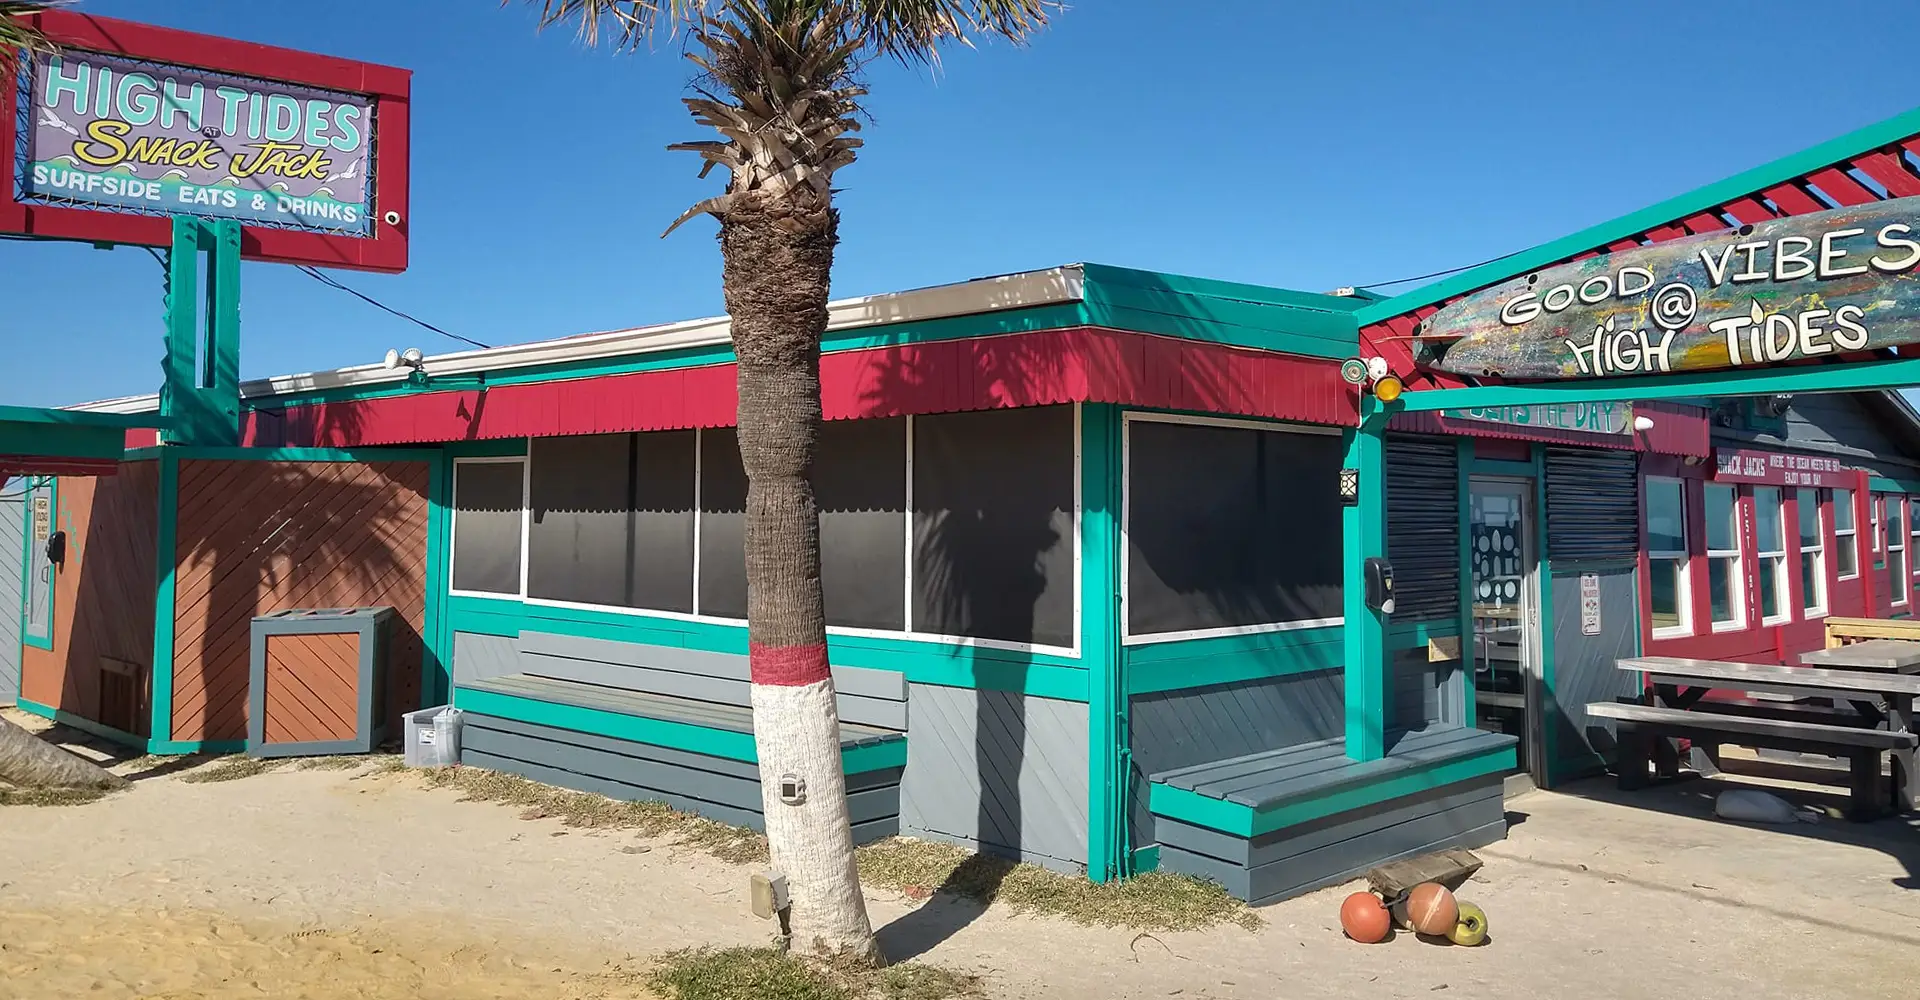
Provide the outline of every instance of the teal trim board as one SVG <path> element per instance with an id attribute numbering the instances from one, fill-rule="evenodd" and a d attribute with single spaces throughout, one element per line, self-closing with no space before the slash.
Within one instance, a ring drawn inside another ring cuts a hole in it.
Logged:
<path id="1" fill-rule="evenodd" d="M 1082 506 L 1080 525 L 1082 543 L 1080 644 L 1088 712 L 1088 877 L 1097 884 L 1127 875 L 1130 865 L 1127 821 L 1129 790 L 1126 658 L 1119 646 L 1119 436 L 1122 422 L 1117 406 L 1087 404 L 1080 409 Z"/>
<path id="2" fill-rule="evenodd" d="M 143 749 L 147 743 L 147 739 L 64 711 L 19 697 L 15 705 L 22 710 L 79 731 L 120 744 Z"/>
<path id="3" fill-rule="evenodd" d="M 451 557 L 451 460 L 437 453 L 429 463 L 425 604 L 422 637 L 424 650 L 418 708 L 446 704 L 452 690 L 452 642 L 447 611 Z"/>
<path id="4" fill-rule="evenodd" d="M 1358 499 L 1342 510 L 1345 543 L 1343 582 L 1345 645 L 1345 735 L 1347 755 L 1358 761 L 1373 761 L 1384 756 L 1385 717 L 1389 703 L 1389 681 L 1392 673 L 1382 617 L 1366 602 L 1365 565 L 1369 558 L 1385 558 L 1386 499 L 1384 436 L 1387 418 L 1371 395 L 1362 395 L 1360 426 L 1345 431 L 1346 453 L 1343 474 L 1357 473 Z"/>
<path id="5" fill-rule="evenodd" d="M 1143 874 L 1155 871 L 1159 868 L 1160 854 L 1160 846 L 1156 844 L 1132 850 L 1130 858 L 1130 874 Z"/>
<path id="6" fill-rule="evenodd" d="M 1667 200 L 1533 248 L 1478 266 L 1437 282 L 1360 309 L 1357 318 L 1362 327 L 1409 312 L 1520 275 L 1567 258 L 1715 208 L 1730 201 L 1797 179 L 1804 174 L 1860 155 L 1920 133 L 1920 109 L 1915 109 Z"/>
<path id="7" fill-rule="evenodd" d="M 1250 839 L 1303 823 L 1342 812 L 1413 795 L 1447 785 L 1513 769 L 1516 765 L 1516 750 L 1510 742 L 1494 748 L 1414 766 L 1372 782 L 1345 787 L 1319 797 L 1287 801 L 1268 808 L 1256 808 L 1215 798 L 1157 782 L 1150 787 L 1149 806 L 1154 814 Z"/>
<path id="8" fill-rule="evenodd" d="M 181 741 L 152 739 L 145 742 L 146 752 L 153 755 L 222 754 L 236 754 L 245 752 L 248 747 L 245 740 Z"/>
<path id="9" fill-rule="evenodd" d="M 307 462 L 437 462 L 442 456 L 438 448 L 266 448 L 211 446 L 168 446 L 180 458 L 200 460 Z M 139 449 L 142 454 L 156 449 Z"/>
<path id="10" fill-rule="evenodd" d="M 753 734 L 706 727 L 536 700 L 474 689 L 456 689 L 452 703 L 460 709 L 503 718 L 688 751 L 749 763 L 758 763 Z M 905 766 L 907 747 L 905 738 L 846 748 L 842 751 L 843 770 L 850 774 Z"/>
<path id="11" fill-rule="evenodd" d="M 1462 687 L 1462 725 L 1477 725 L 1477 681 L 1473 650 L 1475 645 L 1473 603 L 1471 511 L 1471 482 L 1474 457 L 1474 444 L 1472 438 L 1463 436 L 1456 441 L 1458 514 L 1459 582 L 1459 624 L 1461 669 L 1455 672 Z"/>
<path id="12" fill-rule="evenodd" d="M 1471 472 L 1478 475 L 1501 476 L 1520 478 L 1532 478 L 1538 470 L 1534 463 L 1502 460 L 1477 459 L 1472 462 Z"/>
<path id="13" fill-rule="evenodd" d="M 58 597 L 58 580 L 61 570 L 49 564 L 47 568 L 48 577 L 46 629 L 44 636 L 27 631 L 27 610 L 24 603 L 32 599 L 36 549 L 32 528 L 32 499 L 38 491 L 45 491 L 49 499 L 49 519 L 51 530 L 59 530 L 60 502 L 58 477 L 39 477 L 38 483 L 28 488 L 22 508 L 26 521 L 24 529 L 22 592 L 23 606 L 20 610 L 22 625 L 22 645 L 52 652 L 60 607 Z"/>
<path id="14" fill-rule="evenodd" d="M 1534 528 L 1536 539 L 1536 554 L 1534 576 L 1539 640 L 1541 691 L 1541 718 L 1534 721 L 1533 727 L 1539 734 L 1545 763 L 1555 760 L 1555 726 L 1550 721 L 1558 717 L 1557 699 L 1555 695 L 1554 642 L 1551 560 L 1547 511 L 1547 482 L 1545 472 L 1545 444 L 1536 443 L 1532 447 L 1532 457 L 1536 472 L 1534 479 Z M 1549 765 L 1543 763 L 1538 769 L 1544 785 L 1551 786 L 1554 780 Z"/>
<path id="15" fill-rule="evenodd" d="M 1442 409 L 1534 405 L 1558 405 L 1573 402 L 1660 401 L 1691 397 L 1717 397 L 1803 393 L 1827 393 L 1898 389 L 1920 384 L 1920 357 L 1891 360 L 1837 363 L 1823 365 L 1730 369 L 1673 373 L 1641 377 L 1568 379 L 1564 381 L 1409 391 L 1387 406 L 1390 412 L 1429 412 Z"/>
<path id="16" fill-rule="evenodd" d="M 837 665 L 900 671 L 912 682 L 962 688 L 1008 691 L 1068 701 L 1088 700 L 1088 673 L 1079 659 L 1053 654 L 1006 651 L 931 640 L 913 640 L 829 634 L 830 659 Z M 512 599 L 448 595 L 449 631 L 511 636 L 526 631 L 743 654 L 747 653 L 747 631 L 745 625 L 653 617 L 649 615 L 544 606 Z"/>
<path id="17" fill-rule="evenodd" d="M 151 740 L 163 744 L 168 743 L 173 733 L 172 719 L 174 675 L 176 537 L 178 520 L 179 483 L 179 458 L 171 449 L 163 449 L 157 460 L 159 464 L 156 554 L 157 572 L 151 682 Z M 149 753 L 192 752 L 153 749 L 150 745 Z"/>

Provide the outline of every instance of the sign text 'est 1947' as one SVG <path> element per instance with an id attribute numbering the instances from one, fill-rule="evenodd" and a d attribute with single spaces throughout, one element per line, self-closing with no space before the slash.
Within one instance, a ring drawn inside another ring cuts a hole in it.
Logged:
<path id="1" fill-rule="evenodd" d="M 1905 198 L 1803 215 L 1588 258 L 1535 272 L 1461 299 L 1438 311 L 1422 325 L 1417 342 L 1421 363 L 1447 372 L 1521 379 L 1555 379 L 1636 375 L 1769 364 L 1920 342 L 1920 198 Z"/>

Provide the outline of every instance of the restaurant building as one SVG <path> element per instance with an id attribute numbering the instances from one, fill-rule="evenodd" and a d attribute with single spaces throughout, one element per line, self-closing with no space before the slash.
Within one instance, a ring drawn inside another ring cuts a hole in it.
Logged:
<path id="1" fill-rule="evenodd" d="M 1392 857 L 1504 837 L 1503 785 L 1516 770 L 1548 786 L 1604 767 L 1610 742 L 1580 707 L 1635 688 L 1612 661 L 1643 651 L 1782 662 L 1816 643 L 1822 614 L 1904 613 L 1914 602 L 1909 487 L 1920 486 L 1920 421 L 1897 394 L 1804 392 L 1740 398 L 1394 411 L 1376 374 L 1352 380 L 1342 363 L 1375 358 L 1410 397 L 1473 382 L 1414 360 L 1420 323 L 1451 301 L 1549 265 L 1768 219 L 1920 194 L 1920 116 L 1910 114 L 1552 244 L 1395 298 L 1301 292 L 1083 263 L 833 304 L 820 365 L 825 419 L 816 467 L 827 613 L 852 816 L 860 840 L 902 834 L 966 845 L 1105 881 L 1156 867 L 1217 879 L 1242 898 L 1268 902 L 1342 880 Z M 31 479 L 50 530 L 27 534 L 23 582 L 49 594 L 43 640 L 21 646 L 19 706 L 159 753 L 256 749 L 250 723 L 283 741 L 319 740 L 416 707 L 450 703 L 466 711 L 464 762 L 619 797 L 646 798 L 753 827 L 763 807 L 747 700 L 743 505 L 728 324 L 721 317 L 240 384 L 233 443 L 178 442 L 131 430 L 113 473 Z M 280 611 L 390 606 L 382 671 L 353 678 L 290 652 L 258 674 L 248 623 Z M 101 418 L 137 418 L 160 405 L 150 396 L 78 407 Z M 1390 561 L 1391 588 L 1360 587 L 1363 554 Z"/>

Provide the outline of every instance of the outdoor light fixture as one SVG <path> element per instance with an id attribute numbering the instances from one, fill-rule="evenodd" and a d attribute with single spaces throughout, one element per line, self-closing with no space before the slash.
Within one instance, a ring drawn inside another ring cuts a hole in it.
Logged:
<path id="1" fill-rule="evenodd" d="M 424 371 L 424 360 L 422 352 L 418 348 L 410 347 L 403 351 L 392 349 L 387 351 L 382 363 L 384 368 L 390 370 L 404 367 L 420 371 Z"/>
<path id="2" fill-rule="evenodd" d="M 1643 415 L 1636 415 L 1632 421 L 1632 427 L 1635 432 L 1643 433 L 1651 430 L 1655 425 L 1652 419 Z"/>
<path id="3" fill-rule="evenodd" d="M 1387 375 L 1376 380 L 1373 385 L 1372 390 L 1377 399 L 1383 402 L 1392 402 L 1401 396 L 1404 389 L 1404 384 L 1397 376 Z"/>

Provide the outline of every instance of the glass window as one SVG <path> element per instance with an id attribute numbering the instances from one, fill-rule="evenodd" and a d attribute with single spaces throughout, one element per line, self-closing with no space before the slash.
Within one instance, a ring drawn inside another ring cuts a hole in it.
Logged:
<path id="1" fill-rule="evenodd" d="M 1736 486 L 1709 483 L 1704 490 L 1707 542 L 1709 600 L 1712 624 L 1717 628 L 1739 628 L 1745 625 L 1743 570 Z"/>
<path id="2" fill-rule="evenodd" d="M 1256 628 L 1260 626 L 1341 618 L 1343 612 L 1341 505 L 1335 488 L 1343 461 L 1342 439 L 1336 435 L 1232 425 L 1133 420 L 1128 423 L 1127 575 L 1126 613 L 1129 636 Z"/>
<path id="3" fill-rule="evenodd" d="M 1885 569 L 1885 556 L 1883 528 L 1884 497 L 1878 494 L 1869 494 L 1870 523 L 1869 527 L 1873 555 L 1872 560 L 1872 567 L 1875 571 Z"/>
<path id="4" fill-rule="evenodd" d="M 1680 633 L 1688 630 L 1690 615 L 1687 573 L 1687 549 L 1685 487 L 1680 480 L 1649 478 L 1646 484 L 1646 511 L 1652 626 L 1656 633 Z"/>
<path id="5" fill-rule="evenodd" d="M 1755 487 L 1753 491 L 1758 559 L 1760 610 L 1763 622 L 1774 623 L 1791 617 L 1785 603 L 1788 590 L 1786 558 L 1786 526 L 1784 522 L 1782 490 L 1777 487 Z"/>
<path id="6" fill-rule="evenodd" d="M 1835 543 L 1835 564 L 1837 577 L 1843 580 L 1855 578 L 1859 574 L 1857 533 L 1852 490 L 1837 489 L 1829 492 L 1833 514 Z"/>
<path id="7" fill-rule="evenodd" d="M 536 439 L 529 455 L 528 597 L 532 598 L 685 613 L 693 611 L 694 507 L 694 431 L 675 431 Z"/>
<path id="8" fill-rule="evenodd" d="M 1891 604 L 1900 605 L 1907 603 L 1910 584 L 1906 555 L 1906 520 L 1908 505 L 1904 497 L 1890 495 L 1886 499 L 1885 529 L 1886 533 L 1886 557 Z"/>
<path id="9" fill-rule="evenodd" d="M 1795 494 L 1797 511 L 1800 579 L 1803 607 L 1809 618 L 1826 612 L 1826 579 L 1823 519 L 1818 490 L 1800 487 Z"/>
<path id="10" fill-rule="evenodd" d="M 454 466 L 451 587 L 454 591 L 520 596 L 521 589 L 521 564 L 524 523 L 524 460 L 517 458 L 506 460 L 457 460 Z"/>
<path id="11" fill-rule="evenodd" d="M 911 623 L 913 632 L 1063 647 L 1074 647 L 1075 421 L 1071 405 L 922 416 L 913 420 L 912 510 L 914 592 Z"/>

